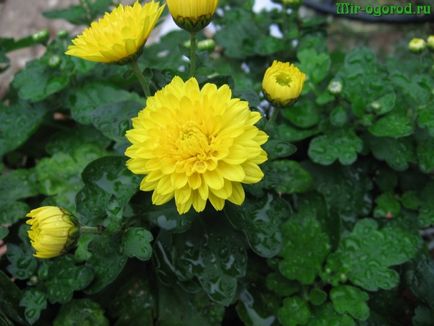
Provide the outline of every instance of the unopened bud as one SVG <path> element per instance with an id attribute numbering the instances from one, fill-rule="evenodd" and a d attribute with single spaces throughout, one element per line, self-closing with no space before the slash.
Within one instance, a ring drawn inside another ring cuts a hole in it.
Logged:
<path id="1" fill-rule="evenodd" d="M 343 88 L 342 82 L 339 80 L 333 80 L 329 82 L 328 89 L 330 93 L 336 95 L 341 93 Z"/>
<path id="2" fill-rule="evenodd" d="M 32 39 L 36 42 L 43 43 L 49 40 L 49 34 L 48 30 L 44 29 L 46 30 L 42 30 L 32 35 Z"/>
<path id="3" fill-rule="evenodd" d="M 420 38 L 414 38 L 409 42 L 408 46 L 409 50 L 415 53 L 417 53 L 422 52 L 426 47 L 426 41 Z"/>

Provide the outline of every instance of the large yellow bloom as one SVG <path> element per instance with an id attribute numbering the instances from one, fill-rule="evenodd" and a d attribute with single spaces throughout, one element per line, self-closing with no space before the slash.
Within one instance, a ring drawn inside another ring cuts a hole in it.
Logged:
<path id="1" fill-rule="evenodd" d="M 276 105 L 281 106 L 288 105 L 297 99 L 300 95 L 302 91 L 304 83 L 306 79 L 306 75 L 295 66 L 287 62 L 274 61 L 273 63 L 266 71 L 263 79 L 262 86 L 264 93 L 269 101 Z"/>
<path id="2" fill-rule="evenodd" d="M 166 0 L 170 12 L 176 24 L 180 27 L 186 30 L 191 32 L 195 32 L 199 31 L 209 24 L 216 10 L 218 4 L 218 0 Z"/>
<path id="3" fill-rule="evenodd" d="M 66 52 L 66 54 L 97 62 L 110 63 L 114 62 L 119 63 L 127 62 L 139 53 L 157 22 L 164 8 L 157 2 L 151 1 L 142 6 L 137 2 L 131 6 L 123 6 L 122 4 L 117 7 L 110 13 L 106 13 L 104 17 L 97 21 L 92 23 L 90 27 L 83 31 L 83 33 L 74 39 Z"/>
<path id="4" fill-rule="evenodd" d="M 264 176 L 258 165 L 267 160 L 267 154 L 261 147 L 269 137 L 254 125 L 261 119 L 260 113 L 250 111 L 248 103 L 233 97 L 228 84 L 219 88 L 214 84 L 209 83 L 200 88 L 196 79 L 192 78 L 185 82 L 179 77 L 175 77 L 168 85 L 147 100 L 147 105 L 133 121 L 133 128 L 125 134 L 132 144 L 126 151 L 126 155 L 131 158 L 126 164 L 133 173 L 146 175 L 139 186 L 142 191 L 153 191 L 152 202 L 159 206 L 174 198 L 179 214 L 187 213 L 192 205 L 197 212 L 203 211 L 208 199 L 216 210 L 222 210 L 227 200 L 238 205 L 243 203 L 245 196 L 242 183 L 249 184 L 258 183 Z"/>
<path id="5" fill-rule="evenodd" d="M 73 244 L 77 237 L 78 233 L 78 228 L 71 216 L 68 212 L 58 207 L 52 206 L 45 206 L 33 210 L 26 215 L 30 218 L 26 223 L 32 226 L 28 232 L 32 247 L 37 251 L 33 256 L 40 258 L 52 258 L 62 254 Z"/>

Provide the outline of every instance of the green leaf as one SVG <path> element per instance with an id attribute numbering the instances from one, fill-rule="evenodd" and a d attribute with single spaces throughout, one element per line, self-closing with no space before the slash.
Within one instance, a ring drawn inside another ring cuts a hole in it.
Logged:
<path id="1" fill-rule="evenodd" d="M 67 104 L 71 111 L 72 118 L 82 124 L 91 124 L 93 119 L 99 118 L 94 113 L 97 109 L 106 105 L 115 105 L 112 103 L 121 103 L 125 101 L 129 101 L 143 103 L 144 107 L 144 100 L 140 98 L 137 94 L 120 89 L 112 85 L 103 83 L 92 82 L 83 85 L 79 88 L 75 89 L 68 94 Z M 117 117 L 112 115 L 112 119 Z M 100 108 L 98 112 L 102 112 Z"/>
<path id="2" fill-rule="evenodd" d="M 28 246 L 19 246 L 12 244 L 8 244 L 7 258 L 11 264 L 7 267 L 8 272 L 12 274 L 16 278 L 20 280 L 28 279 L 35 273 L 37 266 L 37 262 L 33 255 L 33 250 Z"/>
<path id="3" fill-rule="evenodd" d="M 160 284 L 159 287 L 159 324 L 162 326 L 181 326 L 185 325 L 194 326 L 217 326 L 222 324 L 224 313 L 224 307 L 217 303 L 210 301 L 203 292 L 192 294 L 187 293 L 177 287 L 166 287 Z"/>
<path id="4" fill-rule="evenodd" d="M 343 127 L 348 121 L 348 114 L 346 110 L 341 106 L 338 106 L 331 111 L 330 116 L 330 121 L 333 126 L 338 127 Z"/>
<path id="5" fill-rule="evenodd" d="M 323 304 L 327 299 L 327 293 L 322 290 L 318 288 L 314 288 L 309 294 L 309 301 L 314 305 L 319 306 Z"/>
<path id="6" fill-rule="evenodd" d="M 352 326 L 357 325 L 352 318 L 345 314 L 340 314 L 335 311 L 332 304 L 328 303 L 328 304 L 321 306 L 319 310 L 315 312 L 310 321 L 308 326 Z"/>
<path id="7" fill-rule="evenodd" d="M 110 103 L 98 106 L 92 113 L 91 118 L 92 124 L 107 137 L 118 142 L 126 141 L 125 134 L 127 130 L 131 128 L 131 119 L 136 116 L 143 107 L 144 103 L 135 101 L 118 101 L 116 102 Z"/>
<path id="8" fill-rule="evenodd" d="M 150 259 L 152 255 L 152 248 L 150 243 L 153 239 L 152 234 L 147 230 L 143 228 L 136 227 L 132 227 L 127 230 L 123 237 L 122 243 L 123 253 L 129 257 L 135 257 L 141 260 L 145 261 Z"/>
<path id="9" fill-rule="evenodd" d="M 384 137 L 378 138 L 370 136 L 366 138 L 370 148 L 375 158 L 381 161 L 385 161 L 392 169 L 399 171 L 403 171 L 409 168 L 409 163 L 414 162 L 415 152 L 412 140 L 409 138 L 405 138 L 397 139 Z"/>
<path id="10" fill-rule="evenodd" d="M 408 136 L 412 134 L 414 128 L 412 120 L 408 113 L 402 110 L 398 111 L 393 111 L 381 118 L 377 121 L 368 129 L 371 134 L 378 137 L 385 137 L 400 138 Z"/>
<path id="11" fill-rule="evenodd" d="M 154 313 L 156 310 L 156 301 L 150 287 L 148 278 L 143 278 L 142 273 L 138 276 L 129 277 L 125 282 L 122 282 L 120 287 L 111 301 L 108 310 L 109 314 L 115 318 L 117 326 L 144 325 L 153 325 Z"/>
<path id="12" fill-rule="evenodd" d="M 311 312 L 308 305 L 304 300 L 299 297 L 292 297 L 290 298 L 286 298 L 283 302 L 283 306 L 279 309 L 277 314 L 279 320 L 283 326 L 288 326 L 307 325 L 311 317 Z"/>
<path id="13" fill-rule="evenodd" d="M 412 325 L 417 326 L 429 326 L 433 324 L 434 322 L 434 314 L 432 310 L 424 306 L 417 306 L 415 310 L 415 314 L 412 319 Z"/>
<path id="14" fill-rule="evenodd" d="M 89 251 L 92 255 L 85 265 L 94 271 L 95 277 L 91 285 L 86 289 L 86 293 L 91 294 L 99 292 L 114 281 L 123 269 L 127 261 L 127 257 L 121 254 L 117 245 L 120 241 L 118 236 L 101 235 L 101 236 L 95 238 L 89 245 Z M 110 265 L 110 269 L 106 267 Z"/>
<path id="15" fill-rule="evenodd" d="M 274 257 L 280 252 L 282 245 L 281 225 L 287 218 L 287 213 L 290 208 L 287 202 L 270 193 L 267 196 L 267 197 L 254 202 L 247 201 L 240 207 L 233 205 L 226 206 L 224 211 L 226 216 L 234 227 L 244 233 L 248 240 L 250 246 L 254 252 L 263 257 L 268 258 Z"/>
<path id="16" fill-rule="evenodd" d="M 379 289 L 390 289 L 396 286 L 399 281 L 399 276 L 397 272 L 389 267 L 399 265 L 410 260 L 416 253 L 420 245 L 420 237 L 416 232 L 402 228 L 394 224 L 389 224 L 382 229 L 378 229 L 378 223 L 371 219 L 362 219 L 356 225 L 353 232 L 341 240 L 337 251 L 329 256 L 326 271 L 322 278 L 329 282 L 333 282 L 334 274 L 343 280 L 347 278 L 353 283 L 369 291 L 376 291 Z"/>
<path id="17" fill-rule="evenodd" d="M 339 286 L 332 289 L 330 293 L 330 297 L 333 303 L 334 308 L 338 313 L 343 314 L 347 313 L 356 319 L 364 321 L 369 318 L 369 308 L 366 302 L 368 301 L 369 297 L 367 293 L 355 287 L 351 286 Z"/>
<path id="18" fill-rule="evenodd" d="M 13 87 L 17 89 L 19 94 L 20 98 L 34 102 L 41 101 L 54 94 L 66 88 L 70 82 L 71 74 L 65 73 L 59 69 L 49 68 L 42 58 L 38 60 L 32 61 L 26 65 L 25 69 L 21 70 L 15 77 L 12 83 Z"/>
<path id="19" fill-rule="evenodd" d="M 324 165 L 329 165 L 337 160 L 344 165 L 350 165 L 357 160 L 357 154 L 361 152 L 363 148 L 363 141 L 357 136 L 353 130 L 349 129 L 341 129 L 330 132 L 331 133 L 314 138 L 310 143 L 308 154 L 311 159 L 316 163 Z"/>
<path id="20" fill-rule="evenodd" d="M 268 274 L 266 280 L 266 284 L 267 288 L 280 296 L 285 297 L 291 296 L 300 291 L 301 287 L 299 282 L 289 280 L 281 275 L 279 272 L 278 272 Z"/>
<path id="21" fill-rule="evenodd" d="M 44 195 L 55 196 L 55 200 L 57 205 L 73 212 L 75 211 L 75 197 L 77 192 L 81 189 L 82 185 L 80 174 L 89 163 L 105 154 L 105 151 L 94 145 L 90 144 L 83 144 L 81 147 L 75 148 L 69 153 L 58 152 L 49 158 L 45 158 L 39 161 L 36 167 L 36 172 L 39 183 L 40 190 Z"/>
<path id="22" fill-rule="evenodd" d="M 7 227 L 1 226 L 0 227 L 0 240 L 4 239 L 9 233 L 9 229 Z"/>
<path id="23" fill-rule="evenodd" d="M 430 138 L 428 138 L 418 142 L 416 153 L 419 166 L 422 172 L 426 173 L 430 173 L 434 171 L 434 140 Z"/>
<path id="24" fill-rule="evenodd" d="M 41 311 L 45 310 L 47 306 L 47 299 L 45 294 L 35 289 L 31 288 L 31 289 L 25 291 L 24 295 L 20 302 L 20 306 L 25 307 L 25 318 L 30 324 L 34 324 L 40 317 Z"/>
<path id="25" fill-rule="evenodd" d="M 297 57 L 300 62 L 300 68 L 303 72 L 309 76 L 309 80 L 316 84 L 320 83 L 327 75 L 329 71 L 331 64 L 331 59 L 328 53 L 319 53 L 314 49 L 303 49 L 297 53 Z"/>
<path id="26" fill-rule="evenodd" d="M 199 214 L 192 210 L 185 214 L 181 219 L 174 203 L 175 202 L 170 202 L 162 206 L 157 206 L 149 204 L 143 207 L 143 211 L 137 212 L 138 214 L 142 214 L 153 224 L 163 230 L 170 231 L 174 233 L 182 233 L 188 230 L 191 226 L 195 219 L 199 217 Z"/>
<path id="27" fill-rule="evenodd" d="M 46 18 L 53 19 L 62 19 L 66 20 L 71 23 L 77 25 L 87 25 L 103 13 L 108 10 L 109 6 L 113 5 L 113 0 L 87 0 L 83 4 L 77 5 L 73 5 L 67 8 L 63 9 L 56 9 L 48 11 L 43 12 L 43 14 Z"/>
<path id="28" fill-rule="evenodd" d="M 0 313 L 0 321 L 4 326 L 24 325 L 25 323 L 21 309 L 19 307 L 19 302 L 23 295 L 21 290 L 17 286 L 4 272 L 0 270 L 0 304 L 1 308 Z"/>
<path id="29" fill-rule="evenodd" d="M 82 126 L 75 126 L 74 129 L 63 131 L 53 134 L 53 135 L 48 142 L 45 147 L 46 151 L 51 155 L 54 155 L 55 153 L 62 152 L 66 153 L 71 151 L 71 149 L 79 147 L 84 144 L 92 144 L 98 147 L 103 148 L 107 148 L 110 144 L 112 142 L 99 132 L 99 131 L 92 127 Z"/>
<path id="30" fill-rule="evenodd" d="M 80 299 L 78 300 L 73 300 L 62 306 L 53 324 L 55 326 L 74 326 L 78 325 L 83 326 L 109 326 L 109 321 L 106 317 L 103 310 L 100 305 L 93 301 L 89 299 Z"/>
<path id="31" fill-rule="evenodd" d="M 434 262 L 430 256 L 424 255 L 418 255 L 411 263 L 409 267 L 406 272 L 405 278 L 408 285 L 414 295 L 421 301 L 430 307 L 430 309 L 434 309 L 434 293 L 432 290 L 434 286 Z"/>
<path id="32" fill-rule="evenodd" d="M 277 319 L 274 313 L 280 305 L 280 300 L 272 294 L 268 293 L 261 288 L 256 288 L 252 287 L 248 290 L 244 289 L 240 292 L 239 299 L 236 309 L 239 317 L 245 326 L 271 326 L 275 324 Z"/>
<path id="33" fill-rule="evenodd" d="M 420 191 L 419 195 L 418 206 L 420 206 L 418 220 L 419 218 L 419 224 L 421 228 L 430 226 L 430 225 L 434 224 L 434 203 L 431 199 L 434 194 L 434 182 L 430 182 Z"/>
<path id="34" fill-rule="evenodd" d="M 0 157 L 5 154 L 17 148 L 27 141 L 30 137 L 37 129 L 41 123 L 46 113 L 46 109 L 40 106 L 33 106 L 24 102 L 20 102 L 8 107 L 0 103 L 0 121 L 2 122 L 0 125 Z"/>
<path id="35" fill-rule="evenodd" d="M 299 129 L 291 126 L 287 124 L 280 124 L 275 126 L 276 131 L 280 139 L 285 140 L 289 142 L 295 142 L 303 140 L 308 138 L 319 133 L 319 131 L 317 128 L 307 129 L 308 130 L 303 129 Z"/>
<path id="36" fill-rule="evenodd" d="M 201 220 L 195 222 L 187 232 L 180 234 L 171 234 L 167 232 L 161 232 L 155 243 L 155 250 L 156 258 L 161 267 L 159 271 L 160 275 L 171 280 L 174 273 L 179 282 L 189 282 L 197 280 L 212 301 L 224 305 L 230 305 L 235 298 L 239 278 L 245 276 L 247 259 L 243 241 L 223 219 L 208 219 L 206 224 Z"/>
<path id="37" fill-rule="evenodd" d="M 263 183 L 264 188 L 272 189 L 279 193 L 291 194 L 294 193 L 301 193 L 305 192 L 311 188 L 312 179 L 309 173 L 296 161 L 284 160 L 270 162 L 264 166 L 263 170 L 264 170 L 265 177 Z"/>
<path id="38" fill-rule="evenodd" d="M 25 218 L 26 214 L 31 210 L 27 204 L 20 202 L 10 202 L 6 204 L 0 204 L 0 225 L 6 225 L 13 224 L 17 222 L 21 219 Z"/>
<path id="39" fill-rule="evenodd" d="M 36 182 L 34 172 L 32 169 L 19 169 L 0 176 L 0 203 L 3 204 L 15 205 L 12 203 L 17 200 L 26 198 L 38 195 L 37 187 L 35 185 Z M 14 206 L 5 206 L 10 209 Z"/>
<path id="40" fill-rule="evenodd" d="M 329 238 L 322 230 L 318 221 L 311 216 L 303 216 L 303 218 L 293 219 L 288 220 L 282 227 L 282 231 L 284 236 L 284 244 L 280 255 L 283 259 L 279 262 L 279 270 L 285 277 L 291 280 L 297 280 L 304 284 L 312 284 L 319 273 L 323 263 L 330 250 Z"/>
<path id="41" fill-rule="evenodd" d="M 284 117 L 297 127 L 302 128 L 310 128 L 316 125 L 320 122 L 320 114 L 319 110 L 315 104 L 311 101 L 306 100 L 302 100 L 298 101 L 293 105 L 287 108 L 282 111 Z"/>
<path id="42" fill-rule="evenodd" d="M 394 194 L 390 192 L 382 194 L 376 198 L 376 204 L 377 204 L 374 211 L 374 217 L 388 218 L 392 218 L 397 216 L 400 213 L 401 209 L 400 203 Z"/>
<path id="43" fill-rule="evenodd" d="M 72 299 L 74 291 L 82 290 L 87 287 L 92 280 L 94 273 L 89 267 L 83 266 L 77 266 L 71 256 L 63 256 L 52 260 L 43 262 L 43 264 L 38 271 L 39 280 L 43 285 L 45 292 L 50 303 L 59 303 L 63 304 L 70 301 Z"/>

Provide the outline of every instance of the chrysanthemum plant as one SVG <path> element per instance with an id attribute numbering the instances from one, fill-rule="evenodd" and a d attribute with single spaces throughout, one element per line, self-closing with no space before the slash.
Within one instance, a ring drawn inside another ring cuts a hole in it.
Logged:
<path id="1" fill-rule="evenodd" d="M 18 40 L 0 38 L 0 70 L 8 69 L 8 52 L 40 43 L 47 48 L 43 56 L 30 62 L 16 74 L 0 105 L 0 256 L 0 295 L 0 325 L 9 325 L 257 325 L 433 325 L 434 263 L 431 258 L 434 213 L 434 129 L 433 54 L 429 32 L 421 28 L 401 39 L 392 55 L 379 58 L 368 48 L 328 51 L 323 17 L 304 19 L 297 14 L 301 1 L 274 1 L 282 6 L 254 14 L 252 1 L 153 1 L 119 6 L 107 0 L 83 0 L 73 7 L 44 13 L 47 18 L 62 18 L 85 29 L 77 36 L 63 31 L 49 38 L 46 31 Z M 164 19 L 172 19 L 182 28 L 160 36 L 158 24 Z M 414 37 L 427 40 L 426 48 L 410 52 L 408 43 Z M 270 26 L 278 27 L 282 37 L 270 36 Z"/>

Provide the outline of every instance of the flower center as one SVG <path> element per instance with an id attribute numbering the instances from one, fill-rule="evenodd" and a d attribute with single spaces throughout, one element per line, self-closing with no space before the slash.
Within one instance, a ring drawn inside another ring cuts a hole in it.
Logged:
<path id="1" fill-rule="evenodd" d="M 213 148 L 214 146 L 212 145 L 214 137 L 208 136 L 204 133 L 196 122 L 189 121 L 180 128 L 179 135 L 176 144 L 177 150 L 179 155 L 180 163 L 186 167 L 191 172 L 195 171 L 201 173 L 205 172 L 210 167 L 215 165 L 213 158 L 217 153 Z"/>
<path id="2" fill-rule="evenodd" d="M 287 86 L 289 87 L 291 83 L 291 77 L 286 73 L 279 73 L 275 78 L 276 82 L 280 85 L 283 86 Z"/>

